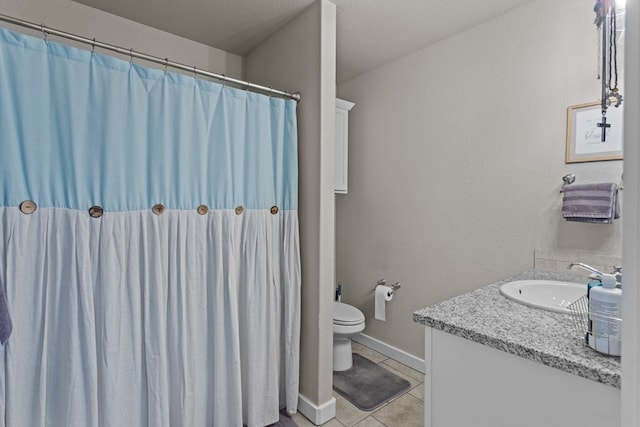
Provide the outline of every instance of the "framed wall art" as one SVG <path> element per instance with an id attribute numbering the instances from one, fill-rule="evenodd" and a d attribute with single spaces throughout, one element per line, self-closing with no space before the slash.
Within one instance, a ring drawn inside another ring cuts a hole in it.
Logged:
<path id="1" fill-rule="evenodd" d="M 604 141 L 602 141 L 602 128 L 597 125 L 602 122 L 601 103 L 597 101 L 568 107 L 567 116 L 566 163 L 589 162 L 594 161 L 617 160 L 623 159 L 623 107 L 610 106 L 607 110 L 606 119 L 607 124 Z"/>

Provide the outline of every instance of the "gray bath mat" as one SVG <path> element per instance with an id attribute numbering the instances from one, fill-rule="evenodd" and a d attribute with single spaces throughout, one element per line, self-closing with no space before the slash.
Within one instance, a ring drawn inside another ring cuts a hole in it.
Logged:
<path id="1" fill-rule="evenodd" d="M 379 407 L 388 401 L 400 395 L 409 389 L 410 383 L 406 380 L 385 369 L 357 353 L 353 353 L 353 365 L 349 370 L 333 373 L 333 389 L 362 411 L 371 411 Z"/>

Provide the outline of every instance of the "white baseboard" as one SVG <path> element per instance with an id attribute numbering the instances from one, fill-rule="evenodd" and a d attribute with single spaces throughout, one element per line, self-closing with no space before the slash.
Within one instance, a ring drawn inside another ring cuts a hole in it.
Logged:
<path id="1" fill-rule="evenodd" d="M 353 338 L 353 340 L 372 349 L 409 367 L 422 373 L 425 373 L 426 369 L 425 360 L 412 355 L 402 350 L 385 343 L 379 340 L 362 333 L 360 333 Z"/>
<path id="2" fill-rule="evenodd" d="M 316 425 L 321 425 L 336 417 L 336 401 L 334 397 L 320 406 L 314 405 L 311 401 L 301 394 L 299 394 L 298 405 L 298 412 L 299 412 Z"/>

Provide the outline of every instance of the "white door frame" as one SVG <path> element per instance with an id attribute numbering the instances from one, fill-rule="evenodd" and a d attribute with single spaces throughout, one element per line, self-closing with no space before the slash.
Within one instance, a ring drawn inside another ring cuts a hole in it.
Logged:
<path id="1" fill-rule="evenodd" d="M 640 0 L 627 0 L 626 9 L 625 38 L 625 61 L 624 142 L 624 173 L 623 226 L 623 265 L 624 269 L 623 308 L 622 398 L 621 411 L 622 427 L 636 427 L 640 425 L 640 354 L 640 291 L 638 287 L 640 276 L 640 214 L 639 202 L 640 198 L 639 172 L 640 160 L 639 137 L 640 96 Z"/>

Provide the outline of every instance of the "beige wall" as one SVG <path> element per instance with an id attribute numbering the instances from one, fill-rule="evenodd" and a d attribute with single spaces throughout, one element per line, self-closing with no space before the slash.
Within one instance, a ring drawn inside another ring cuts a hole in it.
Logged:
<path id="1" fill-rule="evenodd" d="M 566 107 L 599 99 L 599 83 L 596 79 L 597 36 L 591 3 L 580 0 L 539 0 L 439 43 L 339 85 L 338 97 L 357 103 L 350 115 L 349 144 L 349 194 L 336 196 L 336 280 L 344 283 L 343 300 L 360 308 L 366 314 L 366 334 L 421 358 L 423 354 L 423 328 L 412 322 L 412 311 L 533 267 L 534 250 L 563 258 L 587 251 L 620 257 L 620 220 L 614 225 L 567 223 L 560 217 L 562 176 L 574 172 L 578 183 L 620 180 L 623 161 L 565 164 Z M 373 288 L 379 277 L 391 282 L 400 281 L 404 284 L 387 308 L 387 322 L 373 320 Z"/>
<path id="2" fill-rule="evenodd" d="M 334 204 L 333 189 L 335 86 L 335 5 L 327 0 L 320 0 L 258 47 L 245 58 L 245 67 L 247 78 L 287 90 L 301 92 L 302 99 L 298 106 L 299 152 L 299 212 L 302 270 L 302 304 L 300 393 L 314 405 L 322 406 L 332 401 L 332 285 L 335 271 L 334 260 Z M 305 413 L 310 419 L 315 416 Z"/>
<path id="3" fill-rule="evenodd" d="M 69 0 L 0 0 L 0 13 L 38 24 L 42 23 L 49 27 L 108 43 L 128 48 L 162 58 L 167 58 L 176 62 L 195 66 L 202 69 L 235 77 L 242 77 L 242 57 L 146 26 L 116 16 Z M 0 26 L 40 37 L 41 33 L 31 31 L 0 22 Z M 162 66 L 145 63 L 144 65 L 156 67 Z M 63 41 L 63 40 L 52 36 L 52 40 Z M 72 44 L 69 40 L 64 40 L 65 44 Z M 144 62 L 136 59 L 137 64 Z M 108 55 L 117 55 L 109 51 Z M 87 44 L 80 47 L 87 49 Z"/>

